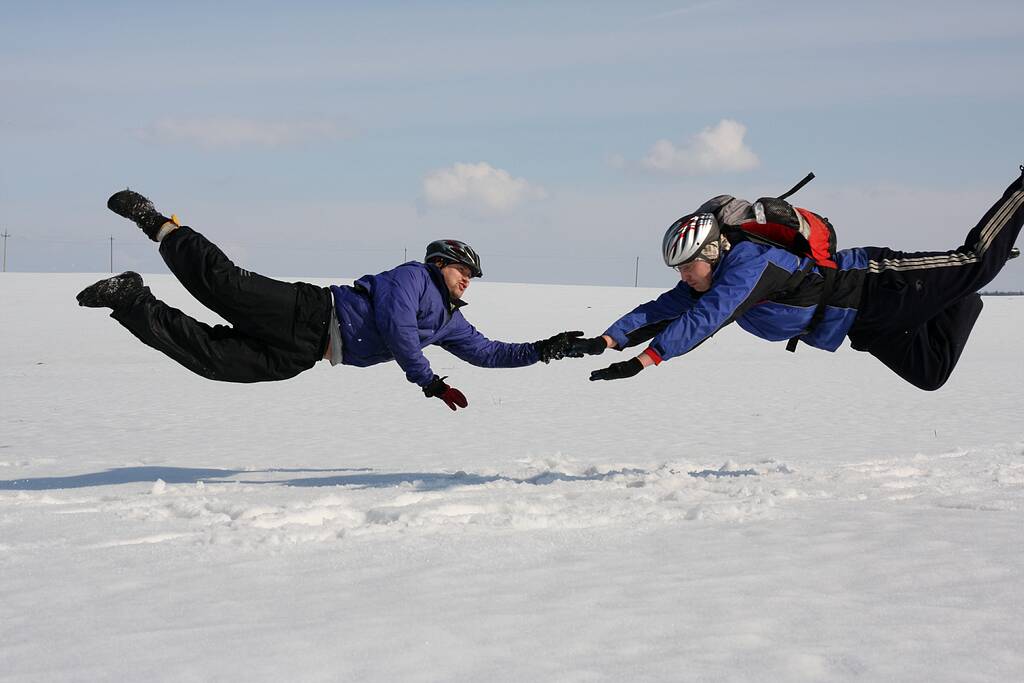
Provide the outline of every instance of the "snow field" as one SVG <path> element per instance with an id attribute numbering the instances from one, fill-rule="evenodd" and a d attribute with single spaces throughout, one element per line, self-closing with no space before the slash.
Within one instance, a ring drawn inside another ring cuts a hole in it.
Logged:
<path id="1" fill-rule="evenodd" d="M 473 368 L 435 348 L 428 352 L 435 369 L 468 395 L 470 408 L 454 414 L 407 383 L 394 363 L 367 369 L 318 367 L 288 383 L 242 386 L 207 383 L 142 345 L 101 312 L 76 308 L 73 294 L 100 276 L 3 274 L 0 285 L 0 646 L 0 679 L 21 680 L 482 680 L 1015 680 L 1023 676 L 1024 435 L 1018 415 L 1024 375 L 1018 356 L 1024 300 L 989 298 L 971 344 L 947 388 L 928 395 L 903 384 L 873 359 L 845 348 L 833 355 L 802 347 L 796 355 L 728 328 L 691 354 L 619 383 L 588 383 L 588 371 L 624 357 L 617 354 L 508 371 Z M 471 286 L 466 317 L 490 337 L 516 341 L 540 339 L 565 328 L 596 332 L 656 290 L 480 283 Z M 168 302 L 212 321 L 167 275 L 145 279 Z"/>

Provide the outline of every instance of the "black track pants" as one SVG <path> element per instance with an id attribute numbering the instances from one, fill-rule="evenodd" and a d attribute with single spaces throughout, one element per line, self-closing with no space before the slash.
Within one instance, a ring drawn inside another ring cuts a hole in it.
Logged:
<path id="1" fill-rule="evenodd" d="M 950 376 L 964 349 L 972 329 L 983 307 L 981 296 L 976 293 L 955 302 L 926 322 L 908 330 L 893 332 L 876 339 L 868 351 L 900 376 L 918 388 L 929 391 L 939 389 Z"/>
<path id="2" fill-rule="evenodd" d="M 156 299 L 146 287 L 133 301 L 110 314 L 144 343 L 162 352 L 190 370 L 208 379 L 245 383 L 288 379 L 309 368 L 322 358 L 326 345 L 333 298 L 329 290 L 305 283 L 288 283 L 275 280 L 238 268 L 218 248 L 199 233 L 183 226 L 169 234 L 160 244 L 160 253 L 173 274 L 197 300 L 232 324 L 211 326 L 198 321 Z"/>
<path id="3" fill-rule="evenodd" d="M 947 252 L 904 252 L 875 247 L 867 248 L 869 262 L 857 318 L 849 334 L 853 348 L 871 353 L 904 379 L 924 390 L 938 389 L 946 382 L 961 355 L 982 307 L 978 291 L 990 282 L 1003 267 L 1024 223 L 1024 190 L 1022 177 L 1014 181 L 967 235 L 963 246 Z"/>

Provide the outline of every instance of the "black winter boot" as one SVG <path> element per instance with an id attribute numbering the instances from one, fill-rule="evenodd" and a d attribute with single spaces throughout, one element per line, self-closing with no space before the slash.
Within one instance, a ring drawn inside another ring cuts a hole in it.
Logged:
<path id="1" fill-rule="evenodd" d="M 107 200 L 107 207 L 115 213 L 134 222 L 152 241 L 158 241 L 157 236 L 162 226 L 169 221 L 177 223 L 173 216 L 169 218 L 158 212 L 150 200 L 136 192 L 127 189 L 114 194 Z"/>
<path id="2" fill-rule="evenodd" d="M 76 297 L 80 306 L 98 308 L 106 307 L 117 310 L 144 288 L 142 276 L 133 271 L 128 271 L 121 274 L 101 280 L 82 290 Z"/>

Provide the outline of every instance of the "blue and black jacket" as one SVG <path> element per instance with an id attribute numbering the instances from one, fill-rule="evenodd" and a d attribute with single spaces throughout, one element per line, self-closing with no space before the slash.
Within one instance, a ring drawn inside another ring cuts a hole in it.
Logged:
<path id="1" fill-rule="evenodd" d="M 686 354 L 733 320 L 746 331 L 769 341 L 782 341 L 797 337 L 809 345 L 833 352 L 841 345 L 856 316 L 867 259 L 864 249 L 858 248 L 839 251 L 835 257 L 839 268 L 822 318 L 811 331 L 806 330 L 822 295 L 824 279 L 819 269 L 806 258 L 777 247 L 739 238 L 715 265 L 709 290 L 699 294 L 683 282 L 654 300 L 641 305 L 612 324 L 604 333 L 612 338 L 620 350 L 650 340 L 648 354 L 657 362 Z"/>
<path id="2" fill-rule="evenodd" d="M 428 385 L 435 375 L 421 350 L 426 346 L 437 345 L 473 365 L 491 368 L 506 368 L 527 366 L 537 362 L 539 357 L 532 343 L 508 343 L 490 340 L 475 329 L 464 317 L 460 310 L 466 303 L 451 298 L 439 267 L 414 261 L 375 275 L 365 275 L 350 286 L 331 286 L 342 339 L 342 364 L 364 367 L 394 360 L 400 365 L 409 381 L 421 386 Z"/>

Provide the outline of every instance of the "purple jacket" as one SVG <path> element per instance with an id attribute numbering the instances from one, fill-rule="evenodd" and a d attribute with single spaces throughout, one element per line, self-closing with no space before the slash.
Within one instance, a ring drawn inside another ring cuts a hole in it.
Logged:
<path id="1" fill-rule="evenodd" d="M 614 339 L 620 349 L 651 339 L 650 348 L 664 361 L 689 352 L 723 327 L 734 321 L 745 330 L 768 341 L 784 341 L 797 336 L 809 345 L 833 352 L 840 346 L 855 320 L 862 290 L 861 285 L 868 263 L 864 248 L 841 250 L 836 255 L 838 270 L 833 290 L 820 323 L 811 331 L 804 333 L 820 301 L 823 283 L 819 267 L 814 267 L 807 278 L 799 274 L 809 263 L 809 258 L 797 256 L 783 249 L 748 241 L 738 241 L 715 266 L 710 290 L 698 294 L 683 282 L 654 300 L 641 305 L 612 324 L 604 333 Z"/>
<path id="2" fill-rule="evenodd" d="M 451 298 L 440 271 L 435 265 L 412 261 L 375 275 L 365 275 L 350 286 L 331 286 L 341 333 L 343 364 L 364 367 L 393 360 L 398 362 L 410 382 L 424 387 L 433 379 L 434 373 L 421 350 L 428 345 L 437 345 L 473 365 L 492 368 L 505 368 L 531 365 L 540 359 L 532 343 L 508 343 L 490 340 L 475 329 L 463 316 L 459 309 L 466 303 Z"/>

